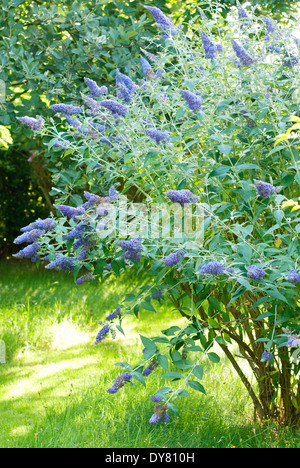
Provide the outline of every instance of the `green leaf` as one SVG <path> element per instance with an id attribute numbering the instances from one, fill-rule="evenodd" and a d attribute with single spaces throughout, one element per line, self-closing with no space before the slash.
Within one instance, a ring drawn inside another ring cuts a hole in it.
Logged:
<path id="1" fill-rule="evenodd" d="M 156 312 L 155 308 L 153 307 L 151 303 L 147 302 L 145 302 L 145 301 L 141 303 L 141 307 L 146 310 L 153 312 Z"/>
<path id="2" fill-rule="evenodd" d="M 204 371 L 203 372 L 203 367 L 201 365 L 197 365 L 199 366 L 196 366 L 193 370 L 194 375 L 200 380 L 202 380 Z"/>
<path id="3" fill-rule="evenodd" d="M 179 414 L 178 409 L 176 405 L 172 403 L 168 403 L 168 410 L 169 410 L 176 415 L 179 416 Z"/>
<path id="4" fill-rule="evenodd" d="M 170 373 L 163 374 L 161 377 L 161 378 L 170 379 L 182 379 L 183 377 L 180 373 L 176 372 L 168 372 Z"/>
<path id="5" fill-rule="evenodd" d="M 272 290 L 267 290 L 266 293 L 270 295 L 269 296 L 276 298 L 282 301 L 287 303 L 288 302 L 286 298 L 280 293 L 278 293 L 280 292 L 276 289 Z"/>
<path id="6" fill-rule="evenodd" d="M 166 370 L 169 370 L 169 366 L 167 357 L 163 355 L 159 355 L 158 357 L 157 355 L 157 360 L 161 367 L 162 367 Z"/>
<path id="7" fill-rule="evenodd" d="M 148 338 L 144 336 L 140 335 L 141 340 L 144 346 L 147 350 L 148 351 L 153 353 L 153 354 L 157 351 L 157 347 L 153 341 Z"/>
<path id="8" fill-rule="evenodd" d="M 207 355 L 210 361 L 214 363 L 218 363 L 220 362 L 220 358 L 216 353 L 210 352 L 212 353 L 207 353 Z"/>
<path id="9" fill-rule="evenodd" d="M 188 386 L 197 391 L 206 395 L 206 392 L 203 386 L 203 385 L 196 381 L 190 380 L 187 382 Z"/>
<path id="10" fill-rule="evenodd" d="M 266 312 L 259 315 L 259 316 L 255 318 L 256 321 L 261 320 L 270 316 L 271 316 L 275 315 L 270 312 Z"/>
<path id="11" fill-rule="evenodd" d="M 207 321 L 210 326 L 211 327 L 215 329 L 218 329 L 220 327 L 218 322 L 215 319 L 209 318 L 208 317 Z"/>
<path id="12" fill-rule="evenodd" d="M 186 369 L 191 368 L 193 364 L 190 361 L 183 359 L 182 360 L 174 361 L 174 365 L 179 368 L 183 370 Z"/>
<path id="13" fill-rule="evenodd" d="M 190 399 L 190 394 L 185 390 L 181 389 L 176 392 L 178 396 L 183 397 L 189 397 Z"/>
<path id="14" fill-rule="evenodd" d="M 219 151 L 227 156 L 228 156 L 232 149 L 232 147 L 230 145 L 222 144 L 218 146 Z"/>
<path id="15" fill-rule="evenodd" d="M 117 276 L 120 276 L 120 267 L 117 261 L 113 260 L 111 262 L 111 267 L 114 272 Z"/>
<path id="16" fill-rule="evenodd" d="M 132 377 L 133 378 L 137 380 L 141 383 L 142 383 L 142 385 L 146 387 L 146 383 L 144 377 L 140 372 L 135 371 L 131 373 Z"/>
<path id="17" fill-rule="evenodd" d="M 165 330 L 162 330 L 162 333 L 167 336 L 171 336 L 177 334 L 175 333 L 181 330 L 178 326 L 173 326 Z"/>

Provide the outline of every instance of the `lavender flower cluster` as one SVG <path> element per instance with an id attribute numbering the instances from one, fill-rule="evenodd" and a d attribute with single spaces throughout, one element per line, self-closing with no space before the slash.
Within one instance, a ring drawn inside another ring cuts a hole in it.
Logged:
<path id="1" fill-rule="evenodd" d="M 154 139 L 157 144 L 159 144 L 165 142 L 169 142 L 170 140 L 169 134 L 159 129 L 148 129 L 144 131 L 146 132 L 145 133 L 150 136 L 150 138 Z"/>
<path id="2" fill-rule="evenodd" d="M 111 394 L 115 394 L 118 390 L 124 386 L 125 384 L 126 383 L 131 381 L 132 377 L 130 372 L 125 372 L 117 377 L 114 383 L 107 391 L 107 392 Z"/>
<path id="3" fill-rule="evenodd" d="M 176 35 L 178 31 L 178 30 L 175 26 L 171 18 L 165 15 L 160 9 L 156 7 L 149 6 L 145 8 L 147 8 L 153 16 L 155 20 L 159 30 L 163 32 L 164 33 L 163 38 L 166 39 Z"/>
<path id="4" fill-rule="evenodd" d="M 163 261 L 164 265 L 170 267 L 170 266 L 174 266 L 178 264 L 180 260 L 184 258 L 185 256 L 185 252 L 182 250 L 180 250 L 174 253 L 171 253 L 163 259 Z"/>
<path id="5" fill-rule="evenodd" d="M 260 181 L 254 180 L 256 190 L 259 195 L 264 198 L 268 198 L 271 194 L 275 194 L 279 192 L 281 188 L 282 187 L 275 187 L 271 184 L 263 181 Z"/>
<path id="6" fill-rule="evenodd" d="M 30 245 L 21 250 L 13 256 L 20 258 L 29 258 L 33 263 L 39 259 L 38 251 L 40 250 L 40 245 L 36 241 L 41 237 L 47 232 L 51 231 L 57 224 L 52 218 L 48 218 L 43 220 L 39 219 L 25 227 L 21 228 L 22 234 L 15 239 L 14 243 L 16 244 L 29 243 Z"/>
<path id="7" fill-rule="evenodd" d="M 244 47 L 235 40 L 233 39 L 231 39 L 231 41 L 232 47 L 236 54 L 236 55 L 240 61 L 241 64 L 245 66 L 249 66 L 253 64 L 255 61 L 255 59 L 248 53 Z"/>
<path id="8" fill-rule="evenodd" d="M 90 90 L 92 97 L 99 97 L 100 95 L 104 95 L 108 93 L 108 90 L 106 86 L 103 86 L 99 87 L 95 81 L 88 78 L 84 78 L 85 83 L 88 87 Z"/>
<path id="9" fill-rule="evenodd" d="M 180 93 L 187 103 L 189 108 L 194 112 L 201 110 L 202 106 L 203 99 L 202 98 L 199 94 L 194 93 L 188 90 L 181 90 Z"/>
<path id="10" fill-rule="evenodd" d="M 118 307 L 111 313 L 105 318 L 105 322 L 109 323 L 105 323 L 103 327 L 101 328 L 96 337 L 95 344 L 97 344 L 105 339 L 110 331 L 111 331 L 111 325 L 113 321 L 119 317 L 121 317 L 121 309 Z"/>
<path id="11" fill-rule="evenodd" d="M 141 259 L 142 243 L 141 239 L 139 237 L 129 240 L 122 240 L 118 241 L 118 245 L 123 249 L 126 251 L 121 255 L 121 258 L 133 261 L 138 261 Z"/>
<path id="12" fill-rule="evenodd" d="M 153 359 L 148 366 L 144 369 L 143 374 L 143 376 L 149 376 L 158 366 L 159 365 L 156 359 Z"/>
<path id="13" fill-rule="evenodd" d="M 248 268 L 248 272 L 247 274 L 250 279 L 258 280 L 262 278 L 266 275 L 266 273 L 264 269 L 258 266 L 254 265 L 250 265 Z"/>
<path id="14" fill-rule="evenodd" d="M 117 70 L 116 75 L 116 77 L 117 97 L 127 103 L 131 102 L 133 98 L 134 93 L 138 88 L 138 87 L 133 81 L 131 78 Z"/>
<path id="15" fill-rule="evenodd" d="M 215 44 L 203 30 L 201 33 L 202 44 L 204 49 L 206 59 L 215 60 L 216 56 L 217 56 L 218 52 L 222 52 L 223 49 L 221 44 Z"/>
<path id="16" fill-rule="evenodd" d="M 177 203 L 184 207 L 185 204 L 194 203 L 198 203 L 200 199 L 200 197 L 193 194 L 190 190 L 186 189 L 181 189 L 183 190 L 170 190 L 166 192 L 165 193 L 166 197 L 171 201 L 174 203 Z"/>
<path id="17" fill-rule="evenodd" d="M 166 412 L 168 408 L 167 404 L 161 404 L 155 406 L 154 413 L 151 417 L 149 421 L 150 424 L 152 425 L 157 424 L 161 419 L 164 423 L 168 423 L 170 419 L 170 417 Z"/>
<path id="18" fill-rule="evenodd" d="M 22 124 L 27 126 L 33 130 L 37 132 L 40 132 L 44 126 L 45 122 L 45 120 L 40 116 L 36 116 L 36 118 L 33 118 L 26 116 L 22 117 L 18 117 L 18 119 Z"/>

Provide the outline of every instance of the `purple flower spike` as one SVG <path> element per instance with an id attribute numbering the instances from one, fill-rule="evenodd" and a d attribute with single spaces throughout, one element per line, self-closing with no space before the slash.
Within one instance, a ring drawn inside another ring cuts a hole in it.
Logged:
<path id="1" fill-rule="evenodd" d="M 202 265 L 198 271 L 198 273 L 205 275 L 211 275 L 218 276 L 223 275 L 226 270 L 226 267 L 222 264 L 221 263 L 216 261 L 213 261 L 206 264 Z"/>
<path id="2" fill-rule="evenodd" d="M 167 409 L 167 405 L 165 404 L 163 405 L 156 405 L 155 408 L 154 413 L 151 417 L 149 421 L 150 424 L 155 424 L 162 418 L 163 422 L 168 422 L 170 418 L 165 417 L 168 416 L 165 414 Z"/>
<path id="3" fill-rule="evenodd" d="M 122 374 L 121 375 L 122 379 L 127 382 L 131 381 L 132 377 L 132 376 L 130 372 L 126 372 Z"/>
<path id="4" fill-rule="evenodd" d="M 33 262 L 37 260 L 38 256 L 37 257 L 37 253 L 40 248 L 40 247 L 37 243 L 33 243 L 24 248 L 14 255 L 15 257 L 24 258 L 30 258 Z"/>
<path id="5" fill-rule="evenodd" d="M 57 226 L 57 222 L 50 218 L 49 218 L 42 220 L 43 219 L 38 219 L 38 220 L 25 227 L 21 228 L 21 232 L 26 232 L 30 231 L 34 229 L 37 229 L 48 232 L 49 231 L 53 229 L 53 228 Z"/>
<path id="6" fill-rule="evenodd" d="M 76 259 L 74 258 L 61 255 L 58 255 L 55 260 L 47 265 L 46 265 L 45 269 L 52 269 L 57 268 L 63 271 L 67 271 L 69 272 L 74 271 L 74 270 L 76 266 Z"/>
<path id="7" fill-rule="evenodd" d="M 108 91 L 106 86 L 103 86 L 99 87 L 96 82 L 88 78 L 84 78 L 85 83 L 88 87 L 90 90 L 92 96 L 94 97 L 98 97 L 101 95 L 103 95 L 107 94 Z"/>
<path id="8" fill-rule="evenodd" d="M 158 129 L 148 129 L 150 130 L 145 130 L 145 133 L 150 136 L 150 138 L 154 139 L 157 144 L 159 144 L 163 142 L 169 142 L 170 140 L 170 139 L 169 135 L 165 132 Z"/>
<path id="9" fill-rule="evenodd" d="M 156 395 L 151 395 L 151 397 L 150 397 L 152 401 L 152 402 L 157 403 L 158 403 L 163 400 L 162 399 L 160 396 Z"/>
<path id="10" fill-rule="evenodd" d="M 236 41 L 233 39 L 231 39 L 232 46 L 237 56 L 242 64 L 243 65 L 248 66 L 252 65 L 255 61 L 248 53 L 245 48 Z"/>
<path id="11" fill-rule="evenodd" d="M 46 232 L 38 229 L 32 229 L 34 230 L 24 232 L 23 234 L 17 237 L 14 241 L 15 244 L 21 244 L 26 242 L 28 243 L 32 243 L 34 242 Z"/>
<path id="12" fill-rule="evenodd" d="M 88 273 L 88 274 L 82 276 L 76 280 L 76 285 L 81 285 L 87 282 L 94 280 L 94 277 L 92 273 Z"/>
<path id="13" fill-rule="evenodd" d="M 107 109 L 115 115 L 121 116 L 125 116 L 127 112 L 127 107 L 124 105 L 116 101 L 112 100 L 105 100 L 100 102 L 101 106 Z"/>
<path id="14" fill-rule="evenodd" d="M 175 36 L 178 31 L 170 17 L 167 17 L 159 8 L 150 6 L 145 7 L 150 11 L 155 20 L 159 30 L 163 32 L 164 32 L 164 34 L 163 38 L 167 38 L 173 36 Z"/>
<path id="15" fill-rule="evenodd" d="M 162 422 L 166 424 L 170 421 L 170 415 L 169 415 L 166 413 L 165 412 L 162 416 Z"/>
<path id="16" fill-rule="evenodd" d="M 117 200 L 118 198 L 118 193 L 114 186 L 111 186 L 109 190 L 109 198 L 112 200 Z"/>
<path id="17" fill-rule="evenodd" d="M 162 291 L 160 289 L 156 291 L 151 294 L 151 298 L 154 300 L 159 300 L 164 299 Z"/>
<path id="18" fill-rule="evenodd" d="M 54 111 L 55 112 L 60 112 L 66 115 L 80 114 L 82 110 L 80 107 L 68 104 L 55 104 L 50 106 L 50 109 Z"/>
<path id="19" fill-rule="evenodd" d="M 121 316 L 121 310 L 120 308 L 116 308 L 112 313 L 107 316 L 105 320 L 107 321 L 111 321 L 116 319 L 117 318 Z"/>
<path id="20" fill-rule="evenodd" d="M 202 32 L 201 35 L 203 48 L 204 48 L 205 55 L 207 59 L 213 60 L 216 58 L 217 54 L 218 51 L 216 46 L 214 43 L 205 32 Z"/>
<path id="21" fill-rule="evenodd" d="M 33 118 L 25 116 L 26 117 L 18 117 L 18 120 L 23 124 L 27 126 L 33 130 L 37 132 L 41 131 L 44 125 L 45 121 L 41 116 L 36 116 L 36 118 Z"/>
<path id="22" fill-rule="evenodd" d="M 155 414 L 153 414 L 150 419 L 149 422 L 152 425 L 156 424 L 161 418 L 161 417 Z"/>
<path id="23" fill-rule="evenodd" d="M 248 269 L 248 276 L 249 278 L 257 280 L 263 278 L 266 274 L 266 272 L 260 267 L 254 265 L 250 265 Z"/>
<path id="24" fill-rule="evenodd" d="M 54 205 L 63 215 L 69 218 L 76 220 L 77 217 L 83 215 L 85 212 L 84 208 L 79 206 L 79 207 L 76 208 L 65 205 Z"/>
<path id="25" fill-rule="evenodd" d="M 126 250 L 126 252 L 122 254 L 121 258 L 128 259 L 128 260 L 137 261 L 141 259 L 141 257 L 140 253 L 142 249 L 142 243 L 140 239 L 141 238 L 135 238 L 127 241 L 123 240 L 122 240 L 118 242 L 119 246 L 125 250 Z"/>
<path id="26" fill-rule="evenodd" d="M 117 377 L 113 385 L 106 391 L 109 393 L 114 394 L 121 388 L 125 385 L 125 383 L 130 381 L 131 379 L 131 373 L 127 372 L 125 372 Z"/>
<path id="27" fill-rule="evenodd" d="M 143 372 L 143 376 L 149 376 L 158 366 L 159 365 L 158 363 L 155 359 L 151 361 L 149 365 L 145 368 Z"/>
<path id="28" fill-rule="evenodd" d="M 180 260 L 184 258 L 185 254 L 183 250 L 180 250 L 175 253 L 172 253 L 163 259 L 163 262 L 165 266 L 173 266 L 178 264 Z"/>
<path id="29" fill-rule="evenodd" d="M 267 27 L 267 30 L 264 39 L 264 41 L 269 41 L 271 37 L 271 35 L 275 33 L 276 32 L 278 28 L 277 23 L 277 21 L 271 19 L 271 18 L 264 16 L 262 16 L 262 18 Z"/>
<path id="30" fill-rule="evenodd" d="M 138 87 L 131 79 L 131 78 L 117 70 L 116 75 L 117 96 L 118 98 L 123 100 L 128 103 L 132 100 L 135 91 Z"/>
<path id="31" fill-rule="evenodd" d="M 142 68 L 144 74 L 148 79 L 152 79 L 156 76 L 155 75 L 152 68 L 150 64 L 144 57 L 140 57 Z"/>
<path id="32" fill-rule="evenodd" d="M 203 100 L 201 96 L 198 94 L 192 93 L 191 91 L 185 90 L 180 90 L 181 94 L 187 103 L 190 109 L 195 112 L 201 109 Z"/>
<path id="33" fill-rule="evenodd" d="M 296 269 L 293 269 L 289 272 L 288 279 L 291 283 L 295 284 L 300 282 L 300 273 L 298 273 Z"/>
<path id="34" fill-rule="evenodd" d="M 300 346 L 300 339 L 299 335 L 290 335 L 288 338 L 288 340 L 286 346 L 292 348 Z"/>
<path id="35" fill-rule="evenodd" d="M 272 359 L 273 358 L 273 354 L 272 353 L 268 351 L 264 351 L 262 354 L 261 358 L 261 362 L 270 362 Z"/>
<path id="36" fill-rule="evenodd" d="M 278 192 L 281 188 L 282 187 L 275 187 L 271 184 L 263 181 L 260 181 L 254 180 L 256 190 L 259 195 L 264 198 L 268 198 L 271 194 L 274 194 Z"/>
<path id="37" fill-rule="evenodd" d="M 252 21 L 251 20 L 249 17 L 247 12 L 242 6 L 239 2 L 237 2 L 238 16 L 239 20 L 241 20 L 240 30 L 241 29 L 242 29 L 248 24 Z"/>
<path id="38" fill-rule="evenodd" d="M 177 203 L 184 207 L 184 204 L 195 203 L 199 202 L 200 198 L 200 197 L 193 194 L 190 190 L 184 189 L 182 190 L 170 190 L 166 192 L 165 193 L 166 197 L 171 201 L 174 203 Z"/>
<path id="39" fill-rule="evenodd" d="M 95 344 L 97 344 L 105 339 L 109 332 L 110 332 L 110 328 L 108 324 L 106 324 L 98 333 L 96 337 Z"/>

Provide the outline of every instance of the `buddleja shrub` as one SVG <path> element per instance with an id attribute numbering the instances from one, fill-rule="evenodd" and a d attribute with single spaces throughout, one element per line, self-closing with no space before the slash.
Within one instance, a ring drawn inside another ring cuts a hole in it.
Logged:
<path id="1" fill-rule="evenodd" d="M 175 397 L 189 397 L 189 388 L 205 394 L 202 382 L 205 358 L 217 364 L 220 359 L 212 345 L 218 344 L 244 383 L 260 418 L 276 418 L 287 424 L 298 424 L 300 417 L 300 393 L 298 353 L 300 349 L 299 295 L 300 273 L 298 264 L 300 220 L 297 202 L 300 183 L 298 148 L 289 138 L 275 145 L 277 135 L 285 133 L 290 125 L 289 120 L 298 110 L 296 91 L 299 87 L 299 54 L 297 41 L 290 31 L 280 29 L 271 18 L 255 16 L 238 5 L 227 28 L 219 29 L 218 14 L 213 14 L 210 21 L 202 11 L 202 23 L 198 32 L 184 34 L 157 7 L 148 7 L 158 25 L 160 41 L 155 55 L 145 52 L 141 58 L 140 68 L 145 78 L 130 77 L 117 70 L 116 95 L 108 95 L 105 86 L 86 78 L 87 92 L 79 97 L 81 102 L 68 102 L 53 106 L 53 123 L 44 130 L 45 122 L 40 117 L 22 118 L 23 122 L 43 135 L 50 151 L 61 151 L 61 158 L 67 158 L 84 192 L 70 199 L 73 205 L 57 204 L 58 217 L 40 220 L 25 228 L 16 243 L 29 243 L 17 256 L 48 260 L 46 268 L 73 271 L 77 285 L 111 274 L 124 275 L 130 269 L 149 273 L 149 285 L 141 287 L 139 294 L 130 294 L 108 314 L 96 338 L 97 345 L 122 328 L 123 318 L 137 314 L 140 308 L 153 311 L 156 305 L 169 298 L 187 321 L 184 327 L 173 326 L 154 337 L 141 337 L 144 348 L 142 360 L 136 366 L 123 362 L 124 371 L 107 391 L 112 395 L 137 380 L 145 385 L 152 372 L 160 372 L 171 384 L 158 390 L 151 398 L 157 404 L 149 423 L 169 420 L 168 410 L 176 412 Z M 185 211 L 201 206 L 203 215 L 196 214 L 197 228 L 193 236 L 186 235 L 175 214 L 170 222 L 174 235 L 152 235 L 160 221 L 164 221 L 168 206 Z M 124 211 L 118 207 L 126 195 L 127 237 L 120 228 Z M 249 383 L 246 361 L 256 380 L 255 384 Z M 145 236 L 145 226 L 149 220 L 151 233 Z M 164 207 L 161 212 L 151 210 L 152 206 Z"/>

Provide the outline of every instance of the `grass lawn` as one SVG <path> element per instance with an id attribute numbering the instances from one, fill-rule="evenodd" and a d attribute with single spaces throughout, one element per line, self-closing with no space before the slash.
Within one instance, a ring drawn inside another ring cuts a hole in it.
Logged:
<path id="1" fill-rule="evenodd" d="M 152 427 L 148 422 L 155 408 L 149 396 L 166 384 L 159 376 L 165 371 L 158 369 L 148 377 L 146 389 L 136 381 L 133 385 L 128 385 L 113 396 L 105 392 L 122 370 L 114 363 L 124 361 L 136 364 L 140 361 L 142 346 L 138 333 L 151 336 L 172 324 L 183 324 L 184 320 L 166 303 L 157 308 L 158 313 L 143 311 L 139 319 L 128 319 L 124 324 L 125 337 L 119 333 L 115 340 L 107 339 L 95 347 L 94 340 L 101 320 L 112 310 L 127 292 L 131 292 L 138 280 L 133 277 L 125 280 L 113 277 L 102 284 L 87 284 L 80 287 L 74 286 L 72 276 L 52 271 L 38 271 L 34 265 L 12 261 L 0 263 L 0 338 L 6 342 L 7 364 L 0 364 L 0 447 L 27 447 L 50 448 L 62 447 L 141 448 L 251 447 L 300 447 L 300 433 L 278 428 L 269 422 L 262 426 L 253 421 L 252 405 L 242 385 L 225 358 L 218 364 L 204 363 L 205 373 L 203 382 L 208 396 L 189 390 L 190 398 L 181 398 L 178 402 L 180 417 L 173 417 L 167 425 L 160 423 Z"/>

